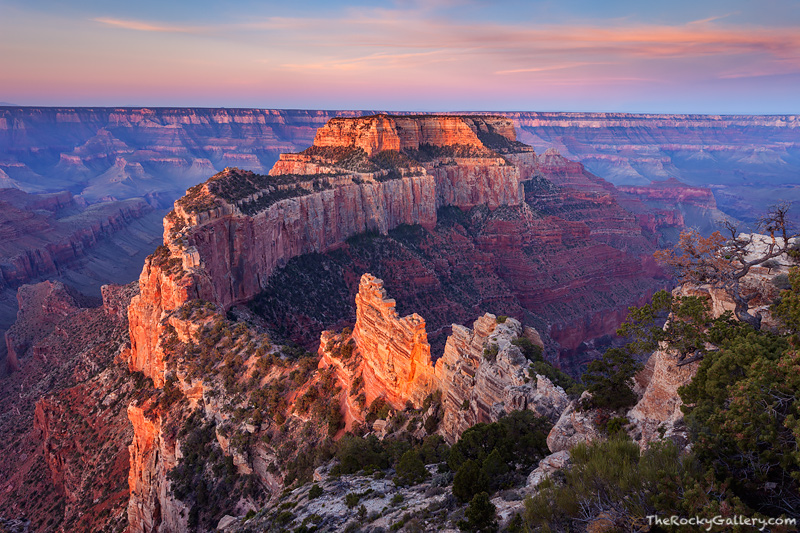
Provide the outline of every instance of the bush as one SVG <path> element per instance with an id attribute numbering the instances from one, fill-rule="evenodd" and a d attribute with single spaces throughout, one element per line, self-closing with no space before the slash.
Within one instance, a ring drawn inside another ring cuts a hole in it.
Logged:
<path id="1" fill-rule="evenodd" d="M 367 424 L 371 425 L 375 420 L 382 419 L 386 419 L 392 406 L 383 398 L 378 396 L 370 405 L 367 413 L 365 417 Z"/>
<path id="2" fill-rule="evenodd" d="M 519 348 L 522 353 L 529 361 L 533 362 L 542 361 L 542 348 L 531 341 L 528 338 L 522 337 L 511 340 L 511 343 Z"/>
<path id="3" fill-rule="evenodd" d="M 338 402 L 336 402 L 329 407 L 326 419 L 328 430 L 328 436 L 332 437 L 344 426 L 344 418 L 340 411 Z"/>
<path id="4" fill-rule="evenodd" d="M 365 468 L 370 465 L 374 465 L 380 469 L 384 469 L 389 467 L 388 455 L 380 442 L 374 435 L 364 438 L 346 434 L 337 444 L 336 456 L 340 463 L 334 469 L 335 473 L 340 474 L 353 474 Z"/>
<path id="5" fill-rule="evenodd" d="M 614 417 L 607 421 L 606 428 L 605 428 L 607 433 L 612 436 L 618 433 L 623 434 L 625 433 L 624 428 L 629 422 L 626 417 Z"/>
<path id="6" fill-rule="evenodd" d="M 314 483 L 309 491 L 309 499 L 315 499 L 321 496 L 324 492 L 322 488 L 316 483 Z"/>
<path id="7" fill-rule="evenodd" d="M 772 278 L 772 284 L 777 288 L 781 290 L 786 290 L 792 287 L 791 285 L 788 274 L 780 274 Z"/>
<path id="8" fill-rule="evenodd" d="M 465 512 L 466 520 L 460 520 L 457 525 L 462 531 L 471 532 L 493 533 L 498 530 L 498 526 L 496 514 L 496 507 L 491 502 L 488 493 L 484 492 L 480 492 L 472 498 Z"/>
<path id="9" fill-rule="evenodd" d="M 418 484 L 425 480 L 429 475 L 417 451 L 412 449 L 404 453 L 399 462 L 396 469 L 396 475 L 394 479 L 394 483 L 399 486 L 405 486 Z"/>
<path id="10" fill-rule="evenodd" d="M 438 427 L 441 420 L 438 411 L 429 416 L 425 421 L 424 426 L 426 432 L 430 435 L 434 434 Z"/>
<path id="11" fill-rule="evenodd" d="M 618 409 L 632 406 L 636 403 L 637 397 L 631 387 L 633 376 L 639 371 L 641 367 L 628 352 L 617 348 L 610 348 L 603 356 L 601 360 L 592 361 L 583 377 L 584 382 L 588 385 L 587 389 L 592 395 L 589 402 L 581 406 L 584 409 L 593 407 L 600 408 Z"/>
<path id="12" fill-rule="evenodd" d="M 448 458 L 448 464 L 452 471 L 457 471 L 465 461 L 472 459 L 478 461 L 481 466 L 488 456 L 496 449 L 506 464 L 517 464 L 524 468 L 528 468 L 549 453 L 546 442 L 546 437 L 552 425 L 546 418 L 538 417 L 531 411 L 514 411 L 497 422 L 489 424 L 477 424 L 464 432 L 457 443 L 451 448 Z"/>
<path id="13" fill-rule="evenodd" d="M 501 324 L 506 322 L 508 318 L 508 316 L 504 315 L 500 315 L 496 317 L 496 323 Z"/>
<path id="14" fill-rule="evenodd" d="M 499 351 L 499 348 L 497 344 L 489 344 L 484 350 L 483 357 L 488 361 L 493 363 L 496 359 L 497 355 Z"/>
<path id="15" fill-rule="evenodd" d="M 345 502 L 348 508 L 352 509 L 359 503 L 360 499 L 360 495 L 355 493 L 348 493 L 345 497 Z"/>
<path id="16" fill-rule="evenodd" d="M 643 454 L 637 444 L 629 440 L 616 438 L 605 442 L 581 443 L 571 450 L 572 465 L 562 472 L 564 483 L 541 486 L 537 495 L 526 497 L 524 519 L 527 530 L 538 531 L 544 530 L 555 531 L 584 530 L 586 526 L 584 516 L 596 517 L 604 512 L 613 517 L 621 517 L 625 521 L 614 525 L 621 530 L 639 530 L 647 524 L 646 516 L 662 513 L 692 516 L 714 517 L 723 507 L 733 514 L 741 511 L 741 506 L 732 501 L 724 502 L 726 492 L 724 486 L 707 482 L 705 472 L 691 455 L 681 454 L 672 441 L 653 442 Z"/>

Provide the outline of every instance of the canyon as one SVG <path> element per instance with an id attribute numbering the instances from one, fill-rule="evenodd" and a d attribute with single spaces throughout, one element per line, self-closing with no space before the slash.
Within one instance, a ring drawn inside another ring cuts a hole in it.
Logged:
<path id="1" fill-rule="evenodd" d="M 52 192 L 67 190 L 91 203 L 101 198 L 122 199 L 154 194 L 167 206 L 187 188 L 230 165 L 264 174 L 272 167 L 282 153 L 299 151 L 312 143 L 317 128 L 336 117 L 369 115 L 376 111 L 341 111 L 250 109 L 156 108 L 47 108 L 0 106 L 0 187 L 14 187 L 30 192 Z M 583 163 L 589 171 L 616 185 L 643 186 L 673 178 L 691 186 L 711 188 L 722 211 L 746 221 L 766 207 L 777 192 L 791 200 L 797 199 L 796 178 L 800 157 L 799 118 L 792 115 L 758 116 L 674 115 L 605 113 L 509 112 L 495 114 L 511 119 L 520 139 L 540 153 L 553 147 L 569 159 Z"/>
<path id="2" fill-rule="evenodd" d="M 187 189 L 229 166 L 266 174 L 284 153 L 300 151 L 312 143 L 317 130 L 333 118 L 366 115 L 371 111 L 347 111 L 172 108 L 49 108 L 0 106 L 0 188 L 18 189 L 33 195 L 27 199 L 16 192 L 3 192 L 4 212 L 16 214 L 3 221 L 4 233 L 13 233 L 21 250 L 4 251 L 0 261 L 15 283 L 0 292 L 0 334 L 12 324 L 17 307 L 13 290 L 21 284 L 56 278 L 97 297 L 102 283 L 125 283 L 134 279 L 144 257 L 151 252 L 161 238 L 160 218 Z M 654 231 L 669 225 L 677 228 L 682 224 L 708 231 L 726 215 L 750 222 L 777 198 L 798 199 L 794 180 L 800 165 L 796 116 L 729 116 L 519 112 L 494 114 L 510 118 L 519 138 L 543 155 L 550 147 L 614 184 L 632 188 L 617 201 Z M 513 191 L 497 189 L 487 198 L 454 198 L 445 181 L 484 180 L 483 176 L 463 172 L 452 167 L 427 170 L 439 180 L 437 206 L 448 204 L 500 205 Z M 72 217 L 61 226 L 59 213 L 31 220 L 30 212 L 52 201 L 52 197 L 69 193 L 73 199 Z M 712 190 L 714 202 L 686 202 L 685 187 Z M 111 223 L 100 222 L 104 236 L 89 242 L 84 236 L 98 227 L 97 213 L 108 211 Z M 133 200 L 149 204 L 150 214 L 132 217 L 131 207 Z M 36 251 L 52 248 L 60 258 L 53 267 L 51 253 Z M 91 212 L 78 227 L 77 211 Z M 652 181 L 659 194 L 645 193 Z M 64 256 L 81 255 L 77 261 L 66 261 Z M 636 206 L 646 196 L 646 210 Z"/>
<path id="3" fill-rule="evenodd" d="M 508 410 L 556 402 L 541 409 L 555 420 L 568 399 L 544 378 L 529 385 L 524 358 L 511 341 L 525 333 L 521 325 L 530 318 L 546 327 L 542 334 L 530 332 L 563 367 L 581 364 L 573 350 L 588 337 L 611 333 L 628 307 L 665 282 L 650 259 L 657 236 L 646 231 L 634 216 L 615 203 L 616 189 L 551 153 L 542 167 L 534 151 L 517 141 L 510 121 L 501 117 L 374 116 L 338 120 L 319 130 L 314 145 L 301 153 L 282 157 L 267 177 L 229 168 L 187 191 L 164 220 L 164 244 L 146 262 L 128 312 L 130 334 L 129 369 L 150 378 L 157 390 L 175 382 L 190 401 L 223 426 L 230 418 L 212 398 L 213 377 L 191 372 L 190 347 L 203 341 L 201 325 L 191 318 L 198 307 L 254 315 L 255 323 L 267 323 L 269 302 L 261 296 L 274 283 L 292 293 L 277 300 L 298 303 L 298 309 L 278 309 L 308 335 L 313 331 L 299 309 L 313 307 L 315 296 L 294 279 L 283 281 L 293 261 L 303 265 L 297 277 L 337 284 L 333 263 L 324 263 L 327 256 L 388 239 L 397 243 L 396 253 L 379 254 L 377 265 L 398 261 L 402 271 L 415 277 L 414 283 L 395 277 L 404 298 L 437 324 L 453 325 L 477 318 L 473 330 L 453 326 L 436 364 L 425 321 L 418 315 L 398 319 L 395 302 L 386 298 L 382 281 L 359 273 L 357 296 L 347 297 L 357 308 L 352 336 L 363 364 L 355 369 L 361 373 L 366 403 L 381 397 L 396 408 L 409 404 L 418 409 L 437 388 L 442 394 L 442 431 L 451 442 L 472 423 L 494 420 Z M 129 520 L 132 531 L 182 529 L 184 505 L 166 493 L 168 474 L 179 465 L 178 442 L 168 428 L 187 415 L 162 410 L 152 400 L 128 408 L 135 430 L 131 453 Z M 241 475 L 257 469 L 252 457 L 281 455 L 269 447 L 233 459 Z M 337 368 L 342 390 L 352 387 L 357 377 L 323 357 L 323 367 Z M 439 279 L 460 267 L 479 275 L 445 286 Z M 317 320 L 318 328 L 349 321 L 346 303 L 334 315 Z M 504 322 L 475 310 L 490 306 L 512 310 Z M 570 182 L 590 181 L 592 188 L 559 187 L 547 179 L 548 174 Z M 486 343 L 497 343 L 496 365 L 481 365 Z M 467 306 L 453 299 L 452 290 L 474 292 L 480 297 Z M 303 401 L 310 390 L 303 386 L 285 399 L 290 405 Z M 345 408 L 344 418 L 351 424 L 362 416 Z M 324 268 L 303 263 L 309 256 L 323 260 Z M 443 252 L 440 260 L 432 263 L 423 253 Z M 414 269 L 434 267 L 427 280 Z M 434 310 L 422 303 L 431 297 L 439 302 Z M 352 274 L 366 265 L 348 261 Z M 250 351 L 243 362 L 248 369 L 254 364 Z M 278 416 L 292 427 L 289 411 Z M 260 306 L 243 306 L 256 298 Z M 322 334 L 325 346 L 334 338 Z M 275 483 L 264 473 L 263 484 Z M 452 180 L 452 175 L 477 177 Z M 579 315 L 584 326 L 574 327 Z"/>
<path id="4" fill-rule="evenodd" d="M 651 255 L 691 221 L 724 218 L 710 190 L 671 179 L 646 186 L 614 186 L 552 148 L 538 152 L 522 142 L 531 130 L 514 128 L 523 118 L 494 115 L 388 115 L 330 118 L 326 113 L 193 110 L 73 110 L 73 114 L 22 109 L 42 122 L 91 124 L 73 160 L 60 154 L 57 165 L 76 162 L 99 143 L 110 151 L 105 160 L 128 172 L 108 198 L 101 197 L 83 169 L 59 185 L 67 192 L 7 192 L 19 210 L 4 230 L 10 235 L 47 235 L 39 248 L 21 238 L 8 255 L 23 258 L 2 272 L 9 288 L 71 269 L 140 220 L 155 214 L 171 193 L 145 175 L 158 163 L 147 147 L 135 149 L 140 166 L 119 162 L 119 154 L 158 133 L 157 149 L 174 153 L 171 188 L 194 174 L 177 170 L 202 153 L 217 173 L 176 200 L 163 222 L 162 243 L 145 261 L 138 282 L 126 287 L 103 286 L 100 306 L 57 281 L 21 286 L 16 321 L 5 334 L 8 366 L 16 372 L 2 379 L 2 423 L 13 439 L 0 450 L 6 470 L 0 502 L 19 516 L 37 511 L 36 528 L 67 531 L 107 521 L 130 531 L 182 531 L 193 525 L 214 526 L 226 511 L 239 516 L 262 506 L 295 478 L 316 445 L 366 423 L 367 408 L 381 399 L 396 413 L 409 409 L 451 443 L 475 423 L 495 421 L 512 410 L 528 409 L 558 425 L 574 402 L 557 383 L 535 372 L 520 343 L 538 348 L 547 363 L 575 374 L 607 344 L 629 308 L 671 283 Z M 5 114 L 3 140 L 19 149 L 4 160 L 33 155 L 43 138 L 24 132 L 26 121 Z M 661 391 L 675 388 L 661 368 L 647 384 L 649 403 L 663 402 Z M 225 156 L 198 141 L 200 132 L 217 143 L 227 135 L 240 140 Z M 660 423 L 661 410 L 645 406 L 640 411 L 648 437 Z M 255 171 L 229 167 L 237 150 L 252 150 Z M 12 186 L 23 184 L 25 163 L 2 166 Z M 199 455 L 210 464 L 198 479 L 188 461 Z M 282 155 L 263 148 L 281 138 L 288 150 L 307 149 Z M 197 506 L 199 485 L 212 496 L 209 505 Z M 90 222 L 59 226 L 75 213 Z M 386 432 L 393 422 L 387 419 L 367 430 Z M 90 132 L 105 120 L 121 129 Z M 108 483 L 88 489 L 91 476 L 102 476 Z M 196 152 L 182 151 L 191 131 Z M 247 145 L 253 135 L 263 136 L 264 146 Z M 101 448 L 91 444 L 100 434 L 109 436 Z M 547 440 L 561 442 L 574 427 Z"/>

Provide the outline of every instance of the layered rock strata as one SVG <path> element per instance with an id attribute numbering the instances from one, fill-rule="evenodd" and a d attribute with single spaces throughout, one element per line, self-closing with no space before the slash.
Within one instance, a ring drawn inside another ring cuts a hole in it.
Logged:
<path id="1" fill-rule="evenodd" d="M 453 332 L 447 341 L 443 356 L 432 365 L 424 320 L 415 314 L 400 319 L 395 310 L 395 301 L 387 298 L 382 281 L 369 274 L 363 275 L 357 297 L 357 319 L 352 333 L 359 360 L 354 364 L 344 364 L 330 351 L 332 332 L 323 333 L 320 346 L 321 367 L 334 366 L 345 390 L 349 390 L 360 375 L 368 404 L 380 396 L 398 410 L 405 408 L 407 401 L 418 408 L 426 397 L 435 391 L 441 392 L 442 410 L 439 431 L 449 442 L 455 442 L 463 431 L 477 423 L 495 421 L 511 411 L 529 409 L 555 422 L 569 401 L 565 392 L 541 375 L 530 376 L 529 362 L 513 342 L 524 335 L 536 339 L 539 335 L 529 327 L 526 332 L 518 321 L 510 317 L 499 323 L 496 316 L 488 313 L 474 322 L 473 329 L 457 325 L 452 326 Z M 349 414 L 352 419 L 361 419 L 358 412 Z M 352 403 L 345 403 L 347 409 L 354 410 Z"/>
<path id="2" fill-rule="evenodd" d="M 477 171 L 479 177 L 458 185 L 462 189 L 488 187 L 498 202 L 522 201 L 519 170 L 481 142 L 478 134 L 488 136 L 507 152 L 525 150 L 515 142 L 510 122 L 502 119 L 418 118 L 399 121 L 408 154 L 391 149 L 401 136 L 386 126 L 398 123 L 395 117 L 383 116 L 344 121 L 363 135 L 354 141 L 321 132 L 318 143 L 304 153 L 283 158 L 267 176 L 227 169 L 188 191 L 164 221 L 164 245 L 148 258 L 139 280 L 141 291 L 128 308 L 131 335 L 130 370 L 141 371 L 158 387 L 163 387 L 175 334 L 181 343 L 192 337 L 189 325 L 174 312 L 191 300 L 203 300 L 223 311 L 261 292 L 271 274 L 294 257 L 313 252 L 325 252 L 342 245 L 348 237 L 369 231 L 382 234 L 402 224 L 434 228 L 439 196 L 436 178 L 410 156 L 425 158 L 425 164 L 463 165 L 470 160 L 479 168 L 498 168 L 497 173 Z M 420 403 L 430 390 L 434 375 L 423 322 L 415 318 L 399 319 L 376 285 L 371 294 L 364 293 L 364 310 L 358 331 L 370 331 L 367 322 L 371 320 L 376 334 L 358 337 L 363 344 L 371 341 L 384 358 L 369 366 L 366 373 L 376 390 L 397 391 L 390 401 Z M 135 430 L 129 485 L 131 493 L 128 514 L 132 531 L 177 530 L 183 522 L 180 503 L 168 494 L 167 472 L 175 465 L 178 443 L 163 431 L 164 422 L 157 406 L 132 405 L 128 411 Z M 183 393 L 208 407 L 210 400 L 181 380 Z M 448 193 L 469 202 L 486 200 L 482 192 Z M 263 481 L 269 484 L 268 461 L 263 461 Z M 240 460 L 237 466 L 251 472 L 247 461 Z M 492 184 L 497 180 L 507 180 L 512 186 Z"/>
<path id="3" fill-rule="evenodd" d="M 435 146 L 445 152 L 468 141 L 468 150 L 478 151 L 483 156 L 494 153 L 482 143 L 473 129 L 490 129 L 517 150 L 510 121 L 502 119 L 465 119 L 454 117 L 401 118 L 384 115 L 335 123 L 351 132 L 333 143 L 337 137 L 329 132 L 332 126 L 319 134 L 320 141 L 304 156 L 305 162 L 321 162 L 325 167 L 311 166 L 315 172 L 324 167 L 325 173 L 295 174 L 310 169 L 294 161 L 289 167 L 278 165 L 268 177 L 228 169 L 189 191 L 165 220 L 164 237 L 165 247 L 148 259 L 140 277 L 141 295 L 133 301 L 129 313 L 131 328 L 131 370 L 141 370 L 159 385 L 163 383 L 163 356 L 159 353 L 160 323 L 164 314 L 191 299 L 199 298 L 227 308 L 251 298 L 263 289 L 271 273 L 290 259 L 303 254 L 328 251 L 342 244 L 350 236 L 367 231 L 383 233 L 401 224 L 418 224 L 431 229 L 436 223 L 436 209 L 440 195 L 437 180 L 418 165 L 402 168 L 389 177 L 386 170 L 355 172 L 345 167 L 374 168 L 374 162 L 364 158 L 382 146 Z M 487 199 L 484 191 L 498 202 L 521 202 L 519 171 L 495 153 L 494 159 L 479 158 L 476 167 L 498 169 L 496 173 L 479 171 L 481 177 L 458 184 L 465 193 L 447 194 L 464 200 L 468 206 Z M 399 122 L 401 131 L 410 130 L 412 125 L 419 123 L 417 144 L 411 143 L 412 133 L 404 133 L 401 145 L 398 132 L 385 126 Z M 337 159 L 343 152 L 352 156 L 355 149 L 356 162 Z M 462 157 L 453 166 L 466 168 Z"/>
<path id="4" fill-rule="evenodd" d="M 361 279 L 360 290 L 356 296 L 357 318 L 353 333 L 353 337 L 361 352 L 371 357 L 365 357 L 362 370 L 365 387 L 366 401 L 370 403 L 379 396 L 383 396 L 395 406 L 402 406 L 408 400 L 416 407 L 420 406 L 427 395 L 435 389 L 436 384 L 424 319 L 416 313 L 406 317 L 398 317 L 395 308 L 395 301 L 387 298 L 382 281 L 366 273 Z"/>
<path id="5" fill-rule="evenodd" d="M 21 306 L 17 321 L 9 330 L 9 339 L 20 362 L 18 371 L 0 380 L 0 431 L 5 436 L 0 444 L 0 478 L 4 481 L 0 494 L 0 508 L 5 516 L 28 516 L 31 520 L 31 531 L 92 531 L 108 527 L 118 531 L 127 528 L 126 508 L 129 496 L 126 479 L 128 469 L 127 446 L 133 436 L 124 406 L 136 395 L 135 384 L 120 356 L 127 346 L 127 320 L 118 310 L 126 307 L 136 286 L 104 286 L 103 306 L 87 308 L 83 302 L 58 282 L 43 282 L 36 285 L 20 287 Z"/>
<path id="6" fill-rule="evenodd" d="M 67 192 L 48 195 L 27 194 L 15 189 L 0 189 L 0 289 L 7 287 L 14 288 L 43 276 L 56 275 L 77 262 L 104 237 L 108 237 L 150 212 L 154 209 L 141 198 L 118 202 L 108 202 L 87 207 L 76 200 Z"/>

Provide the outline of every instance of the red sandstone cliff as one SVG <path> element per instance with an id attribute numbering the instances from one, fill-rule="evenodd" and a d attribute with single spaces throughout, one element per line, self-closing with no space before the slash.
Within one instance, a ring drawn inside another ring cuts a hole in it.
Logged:
<path id="1" fill-rule="evenodd" d="M 131 336 L 130 369 L 141 371 L 160 389 L 168 376 L 176 376 L 181 393 L 208 418 L 229 423 L 219 401 L 212 399 L 213 378 L 188 378 L 193 356 L 189 347 L 203 342 L 188 316 L 197 304 L 224 311 L 257 295 L 267 286 L 271 275 L 300 255 L 321 251 L 320 257 L 352 247 L 347 238 L 371 230 L 381 236 L 404 224 L 427 235 L 416 247 L 437 257 L 407 259 L 391 266 L 407 284 L 403 293 L 425 297 L 436 314 L 472 319 L 488 305 L 506 305 L 520 317 L 535 307 L 563 321 L 550 329 L 568 328 L 576 316 L 609 316 L 609 300 L 621 309 L 629 305 L 630 292 L 653 285 L 641 278 L 642 259 L 628 250 L 645 250 L 651 243 L 639 234 L 635 218 L 617 206 L 612 195 L 593 191 L 570 193 L 574 205 L 607 224 L 603 226 L 556 213 L 565 195 L 541 177 L 536 155 L 516 140 L 508 120 L 493 118 L 379 116 L 338 122 L 320 134 L 321 142 L 300 154 L 282 158 L 267 176 L 229 169 L 190 189 L 164 221 L 164 246 L 148 258 L 140 278 L 140 292 L 128 309 Z M 352 335 L 363 363 L 354 368 L 328 361 L 348 389 L 360 375 L 366 396 L 384 396 L 393 406 L 418 405 L 435 388 L 443 392 L 443 432 L 451 441 L 471 423 L 492 420 L 512 409 L 529 407 L 555 418 L 564 393 L 541 380 L 526 382 L 524 359 L 510 341 L 523 330 L 514 318 L 499 326 L 489 314 L 475 324 L 475 331 L 456 327 L 440 366 L 433 367 L 425 322 L 414 316 L 401 318 L 374 279 L 367 284 L 357 302 L 356 327 Z M 129 413 L 136 432 L 131 450 L 129 517 L 132 531 L 181 528 L 181 505 L 169 492 L 168 472 L 177 464 L 179 443 L 166 428 L 176 425 L 178 414 L 147 403 L 132 405 Z M 277 450 L 263 444 L 254 455 L 241 455 L 218 430 L 219 445 L 242 473 L 256 472 L 263 484 L 280 486 L 274 472 Z M 444 279 L 456 289 L 467 272 L 475 278 L 475 306 L 436 298 Z M 618 325 L 611 320 L 596 329 L 580 326 L 565 345 L 575 347 L 591 333 L 601 334 Z M 311 389 L 305 384 L 299 391 L 284 391 L 285 403 L 299 402 Z M 499 344 L 497 359 L 489 364 L 481 359 L 488 342 Z M 462 208 L 442 212 L 448 219 L 440 226 L 436 207 Z M 524 201 L 527 197 L 541 199 L 536 211 Z M 270 429 L 253 425 L 246 433 L 263 434 Z M 363 273 L 363 259 L 353 262 L 350 267 Z M 348 411 L 354 406 L 349 396 L 341 401 Z M 243 380 L 256 364 L 249 358 Z M 303 421 L 302 409 L 291 420 Z M 228 369 L 228 357 L 218 365 Z"/>
<path id="2" fill-rule="evenodd" d="M 463 199 L 467 208 L 479 201 L 521 203 L 519 171 L 499 156 L 489 159 L 460 158 L 451 166 L 469 174 L 472 168 L 461 164 L 474 160 L 477 174 L 474 179 L 457 180 L 457 187 L 446 188 L 443 194 L 437 180 L 420 168 L 386 179 L 386 171 L 354 172 L 349 170 L 323 150 L 323 157 L 312 151 L 305 160 L 321 159 L 338 173 L 310 174 L 300 178 L 274 170 L 268 179 L 230 169 L 217 175 L 204 185 L 195 187 L 175 205 L 175 210 L 165 220 L 164 240 L 167 247 L 148 259 L 140 278 L 141 294 L 132 304 L 129 315 L 132 334 L 131 369 L 144 371 L 158 385 L 163 383 L 163 358 L 157 354 L 161 316 L 191 298 L 201 298 L 226 308 L 249 299 L 262 290 L 272 272 L 293 257 L 310 252 L 324 252 L 342 244 L 347 237 L 366 231 L 384 233 L 401 224 L 418 224 L 432 229 L 436 222 L 437 197 L 452 197 L 456 204 Z M 491 152 L 478 138 L 469 124 L 508 133 L 510 123 L 501 119 L 465 119 L 454 117 L 389 117 L 383 115 L 364 119 L 341 119 L 336 124 L 342 128 L 347 124 L 381 146 L 390 142 L 384 138 L 400 139 L 396 131 L 389 134 L 383 131 L 383 124 L 398 122 L 407 130 L 419 122 L 417 146 L 432 142 L 447 143 L 466 140 L 483 155 Z M 323 144 L 317 148 L 330 148 L 333 142 L 331 133 L 320 133 Z M 351 139 L 345 137 L 337 141 L 346 148 L 351 147 Z M 294 161 L 290 170 L 310 170 Z M 412 134 L 404 133 L 404 143 L 408 144 Z"/>
<path id="3" fill-rule="evenodd" d="M 394 300 L 387 298 L 381 281 L 366 273 L 362 278 L 359 292 L 356 297 L 357 318 L 353 333 L 356 344 L 363 354 L 369 354 L 364 360 L 362 371 L 367 403 L 371 403 L 377 397 L 382 396 L 394 406 L 403 407 L 408 400 L 418 409 L 425 397 L 436 388 L 424 318 L 416 314 L 401 318 L 397 316 Z"/>

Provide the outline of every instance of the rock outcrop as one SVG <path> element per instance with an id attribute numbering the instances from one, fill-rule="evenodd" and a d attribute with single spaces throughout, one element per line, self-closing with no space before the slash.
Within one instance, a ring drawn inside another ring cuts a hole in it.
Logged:
<path id="1" fill-rule="evenodd" d="M 453 325 L 453 332 L 447 341 L 443 355 L 436 363 L 436 375 L 442 395 L 444 411 L 440 431 L 449 442 L 455 442 L 461 433 L 476 423 L 491 422 L 514 410 L 530 409 L 554 422 L 568 403 L 567 395 L 561 388 L 554 385 L 546 378 L 539 375 L 531 376 L 528 371 L 529 362 L 512 342 L 523 335 L 523 328 L 517 320 L 510 318 L 499 324 L 496 316 L 487 313 L 474 322 L 472 330 L 463 326 Z"/>
<path id="2" fill-rule="evenodd" d="M 319 349 L 322 367 L 334 367 L 344 390 L 351 391 L 356 377 L 361 376 L 367 405 L 380 396 L 396 409 L 404 409 L 407 401 L 418 409 L 425 397 L 436 391 L 441 393 L 442 408 L 439 431 L 449 443 L 455 442 L 463 431 L 478 423 L 495 421 L 511 411 L 528 409 L 555 422 L 569 402 L 565 392 L 541 375 L 530 376 L 528 361 L 513 342 L 526 334 L 534 339 L 539 335 L 531 328 L 524 328 L 516 319 L 508 318 L 499 323 L 496 316 L 488 313 L 476 320 L 472 329 L 454 324 L 442 356 L 432 365 L 424 321 L 417 313 L 400 319 L 395 310 L 395 301 L 387 298 L 382 281 L 369 274 L 363 274 L 357 299 L 357 319 L 352 333 L 357 357 L 355 362 L 345 363 L 332 352 L 334 333 L 323 332 Z M 358 412 L 350 412 L 348 418 L 358 420 L 364 419 Z M 360 410 L 349 402 L 344 402 L 345 410 L 356 411 Z"/>
<path id="3" fill-rule="evenodd" d="M 128 407 L 127 414 L 133 429 L 133 440 L 128 449 L 130 458 L 130 468 L 128 479 L 130 497 L 128 502 L 127 513 L 131 531 L 151 532 L 156 531 L 175 532 L 187 530 L 187 507 L 180 501 L 168 494 L 169 486 L 166 475 L 177 465 L 179 454 L 178 444 L 174 436 L 163 431 L 162 420 L 159 407 L 148 402 L 144 404 L 131 403 Z"/>
<path id="4" fill-rule="evenodd" d="M 528 476 L 525 490 L 533 492 L 539 485 L 553 473 L 568 466 L 570 457 L 568 450 L 562 450 L 551 454 L 541 460 L 536 468 Z"/>
<path id="5" fill-rule="evenodd" d="M 403 406 L 408 400 L 418 409 L 426 397 L 435 390 L 436 384 L 424 319 L 416 313 L 402 318 L 398 317 L 395 308 L 395 301 L 387 298 L 382 281 L 366 273 L 361 279 L 360 290 L 356 296 L 357 318 L 353 332 L 353 338 L 362 354 L 369 354 L 364 360 L 362 372 L 367 403 L 383 395 L 392 405 Z"/>
<path id="6" fill-rule="evenodd" d="M 320 134 L 321 144 L 315 145 L 295 160 L 289 170 L 327 171 L 313 174 L 283 174 L 288 169 L 280 164 L 266 177 L 227 168 L 202 185 L 192 188 L 165 220 L 164 247 L 148 259 L 140 277 L 141 295 L 133 302 L 129 315 L 132 333 L 131 370 L 142 370 L 159 386 L 163 381 L 163 357 L 157 353 L 162 315 L 194 297 L 210 301 L 226 309 L 252 298 L 264 288 L 271 273 L 294 257 L 314 252 L 324 252 L 341 245 L 348 237 L 367 231 L 383 233 L 402 224 L 417 224 L 431 229 L 435 224 L 439 184 L 420 166 L 399 169 L 391 176 L 366 156 L 385 152 L 365 151 L 346 135 L 335 144 L 329 130 Z M 339 120 L 337 131 L 348 124 L 365 135 L 364 146 L 391 144 L 387 139 L 398 136 L 377 125 L 399 122 L 407 129 L 419 122 L 416 144 L 409 144 L 413 133 L 406 133 L 400 146 L 434 146 L 446 151 L 452 144 L 434 145 L 430 142 L 452 143 L 470 138 L 470 149 L 479 150 L 482 156 L 493 153 L 478 138 L 469 125 L 508 133 L 514 129 L 507 120 L 492 118 L 424 117 L 406 118 L 383 116 Z M 496 195 L 486 183 L 487 175 L 458 184 L 467 203 L 486 199 L 487 193 L 498 201 L 521 201 L 519 171 L 495 153 L 494 159 L 477 158 L 477 167 L 499 168 L 497 175 L 512 182 L 510 190 L 501 184 Z M 321 162 L 326 167 L 295 165 L 300 160 Z M 459 158 L 453 165 L 459 167 L 475 158 Z M 515 149 L 521 150 L 512 138 L 501 137 Z M 347 168 L 366 168 L 370 172 L 355 172 Z M 341 148 L 350 159 L 343 163 Z M 514 193 L 507 199 L 503 191 Z M 395 157 L 409 159 L 398 152 Z"/>
<path id="7" fill-rule="evenodd" d="M 578 406 L 587 396 L 589 392 L 584 392 L 580 399 L 571 402 L 562 413 L 548 435 L 547 444 L 551 452 L 555 454 L 564 451 L 568 451 L 579 443 L 592 441 L 603 438 L 603 434 L 594 422 L 593 418 L 596 412 L 590 410 L 586 411 L 579 410 Z"/>

